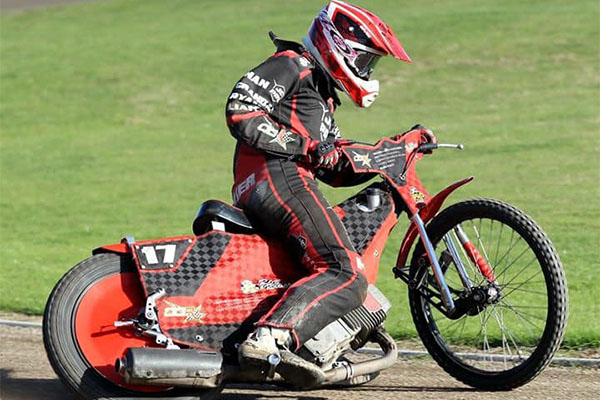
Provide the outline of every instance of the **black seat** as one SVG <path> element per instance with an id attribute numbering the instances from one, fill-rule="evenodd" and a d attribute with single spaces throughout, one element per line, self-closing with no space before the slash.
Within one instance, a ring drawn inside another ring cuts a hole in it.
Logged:
<path id="1" fill-rule="evenodd" d="M 224 228 L 225 232 L 250 234 L 257 232 L 248 219 L 243 210 L 240 209 L 218 200 L 208 200 L 201 205 L 197 213 L 193 223 L 193 231 L 195 235 L 201 235 L 211 230 L 216 229 L 217 225 L 213 226 L 213 222 L 224 224 Z"/>

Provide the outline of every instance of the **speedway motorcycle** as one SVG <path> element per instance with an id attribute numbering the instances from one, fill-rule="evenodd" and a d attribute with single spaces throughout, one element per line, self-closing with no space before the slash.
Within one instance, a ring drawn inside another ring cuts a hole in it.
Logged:
<path id="1" fill-rule="evenodd" d="M 468 385 L 485 390 L 509 390 L 529 382 L 546 367 L 561 343 L 567 318 L 567 297 L 565 277 L 556 249 L 538 225 L 523 212 L 504 202 L 481 198 L 462 201 L 440 210 L 448 195 L 474 178 L 468 177 L 430 196 L 417 176 L 415 165 L 425 154 L 443 148 L 463 148 L 459 145 L 422 143 L 419 131 L 382 139 L 374 145 L 345 141 L 341 151 L 356 173 L 374 173 L 383 178 L 334 207 L 361 258 L 369 285 L 365 303 L 327 326 L 298 350 L 297 355 L 324 370 L 325 382 L 286 382 L 278 373 L 279 359 L 272 357 L 268 368 L 242 369 L 237 362 L 237 347 L 253 328 L 253 324 L 282 296 L 286 288 L 305 274 L 300 266 L 291 265 L 281 243 L 256 231 L 242 210 L 213 199 L 202 204 L 193 223 L 193 235 L 138 241 L 129 236 L 117 244 L 97 247 L 89 258 L 72 268 L 58 283 L 48 299 L 43 324 L 45 348 L 53 368 L 64 383 L 84 398 L 150 398 L 203 399 L 215 397 L 226 384 L 234 382 L 278 384 L 306 389 L 328 385 L 351 386 L 368 382 L 397 360 L 396 344 L 383 327 L 391 304 L 375 285 L 383 248 L 401 213 L 406 213 L 410 221 L 394 267 L 385 270 L 408 286 L 409 305 L 417 332 L 432 358 L 449 374 Z M 380 347 L 383 353 L 364 359 L 354 353 L 370 342 Z"/>

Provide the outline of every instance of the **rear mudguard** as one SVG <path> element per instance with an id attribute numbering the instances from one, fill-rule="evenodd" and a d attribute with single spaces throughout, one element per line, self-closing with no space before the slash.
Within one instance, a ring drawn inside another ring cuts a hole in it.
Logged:
<path id="1" fill-rule="evenodd" d="M 101 246 L 92 250 L 93 255 L 105 253 L 126 254 L 131 254 L 131 250 L 129 244 L 125 242 L 126 243 L 121 243 Z"/>
<path id="2" fill-rule="evenodd" d="M 468 183 L 474 179 L 474 177 L 470 176 L 447 187 L 435 195 L 419 212 L 419 214 L 425 224 L 431 220 L 437 213 L 448 196 L 454 191 L 460 187 Z M 396 267 L 400 268 L 405 266 L 414 241 L 418 234 L 418 230 L 416 224 L 411 221 L 403 240 L 398 256 Z"/>

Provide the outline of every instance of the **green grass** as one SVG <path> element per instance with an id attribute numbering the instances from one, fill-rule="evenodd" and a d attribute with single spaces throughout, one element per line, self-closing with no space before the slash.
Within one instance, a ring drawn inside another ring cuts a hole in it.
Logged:
<path id="1" fill-rule="evenodd" d="M 285 8 L 275 1 L 144 1 L 116 0 L 3 14 L 0 29 L 1 116 L 0 213 L 2 247 L 0 251 L 0 309 L 40 314 L 51 287 L 70 266 L 87 257 L 94 246 L 115 242 L 128 233 L 142 239 L 189 233 L 192 216 L 200 203 L 207 198 L 230 199 L 231 164 L 234 142 L 226 129 L 223 113 L 225 99 L 236 79 L 274 51 L 266 35 L 270 28 L 285 38 L 300 39 L 323 1 L 288 1 Z M 543 226 L 560 253 L 569 281 L 570 317 L 565 345 L 572 347 L 600 346 L 600 290 L 597 275 L 600 265 L 600 143 L 599 4 L 595 1 L 440 1 L 415 2 L 380 1 L 367 7 L 386 18 L 415 62 L 401 65 L 389 59 L 381 62 L 376 73 L 382 84 L 381 96 L 370 110 L 355 109 L 347 99 L 335 117 L 346 137 L 374 142 L 380 136 L 403 131 L 418 121 L 434 129 L 442 142 L 463 142 L 467 149 L 462 152 L 441 151 L 420 164 L 419 172 L 431 193 L 471 173 L 478 179 L 452 196 L 451 201 L 476 196 L 499 198 L 521 207 Z M 414 336 L 403 284 L 390 278 L 389 267 L 393 264 L 406 223 L 403 218 L 391 239 L 381 262 L 380 285 L 395 305 L 386 327 L 397 337 Z M 324 189 L 332 202 L 340 201 L 353 191 Z"/>

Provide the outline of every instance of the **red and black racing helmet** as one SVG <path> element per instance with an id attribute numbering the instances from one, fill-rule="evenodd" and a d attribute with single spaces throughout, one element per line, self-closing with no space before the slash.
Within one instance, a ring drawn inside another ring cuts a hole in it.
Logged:
<path id="1" fill-rule="evenodd" d="M 379 17 L 362 8 L 339 1 L 333 0 L 330 4 L 323 8 L 313 22 L 306 36 L 303 41 L 310 53 L 335 82 L 339 89 L 344 90 L 358 107 L 368 107 L 373 103 L 379 92 L 379 81 L 370 79 L 371 74 L 381 56 L 390 55 L 400 60 L 410 62 L 411 60 L 389 26 L 384 23 Z"/>

